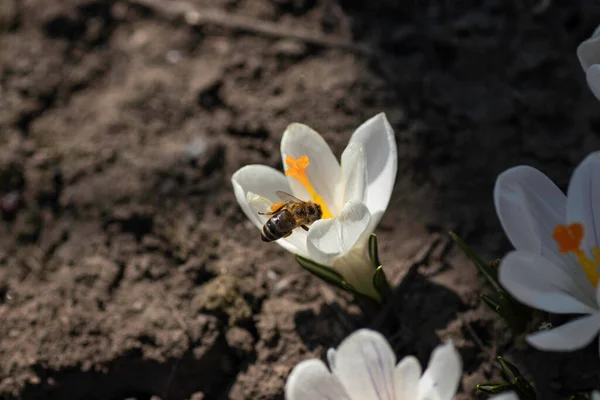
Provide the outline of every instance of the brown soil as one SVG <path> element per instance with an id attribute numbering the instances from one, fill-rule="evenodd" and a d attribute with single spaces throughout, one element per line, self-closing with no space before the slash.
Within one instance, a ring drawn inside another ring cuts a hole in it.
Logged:
<path id="1" fill-rule="evenodd" d="M 443 340 L 453 339 L 464 359 L 465 371 L 459 399 L 476 399 L 476 383 L 500 378 L 493 357 L 504 354 L 537 383 L 542 399 L 564 398 L 572 392 L 594 388 L 599 369 L 596 344 L 574 354 L 555 354 L 515 349 L 510 330 L 480 303 L 478 293 L 489 290 L 473 266 L 449 241 L 445 232 L 454 229 L 488 259 L 500 257 L 509 247 L 494 213 L 491 194 L 496 174 L 522 162 L 539 167 L 564 188 L 574 165 L 600 145 L 600 106 L 587 89 L 574 49 L 600 22 L 600 7 L 592 1 L 552 2 L 546 10 L 538 10 L 534 1 L 178 0 L 1 0 L 0 5 L 0 206 L 0 396 L 10 399 L 281 399 L 286 375 L 299 360 L 319 356 L 360 326 L 376 326 L 390 338 L 399 357 L 413 353 L 425 364 L 432 349 Z M 397 285 L 413 264 L 419 269 L 404 284 L 386 319 L 363 311 L 345 294 L 326 286 L 296 265 L 292 256 L 274 244 L 264 244 L 237 205 L 228 179 L 241 166 L 256 162 L 280 168 L 279 140 L 287 123 L 300 120 L 321 132 L 339 155 L 356 125 L 383 110 L 395 128 L 399 151 L 399 173 L 391 204 L 377 232 L 387 276 Z M 190 8 L 217 13 L 192 14 Z"/>

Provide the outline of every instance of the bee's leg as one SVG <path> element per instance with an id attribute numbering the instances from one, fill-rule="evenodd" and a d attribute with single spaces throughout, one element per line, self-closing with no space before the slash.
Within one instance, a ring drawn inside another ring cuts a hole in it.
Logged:
<path id="1" fill-rule="evenodd" d="M 258 212 L 259 215 L 267 215 L 267 216 L 275 214 L 275 212 Z"/>
<path id="2" fill-rule="evenodd" d="M 281 238 L 286 238 L 290 236 L 292 233 L 292 231 L 289 232 L 285 235 Z"/>
<path id="3" fill-rule="evenodd" d="M 300 225 L 300 227 L 306 231 L 310 230 L 309 229 L 308 227 L 304 225 Z"/>

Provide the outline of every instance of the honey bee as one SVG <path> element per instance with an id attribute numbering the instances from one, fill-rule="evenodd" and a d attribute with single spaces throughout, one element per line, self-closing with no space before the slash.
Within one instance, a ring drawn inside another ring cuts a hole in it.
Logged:
<path id="1" fill-rule="evenodd" d="M 270 242 L 282 238 L 290 236 L 295 228 L 300 227 L 306 231 L 310 228 L 306 226 L 322 218 L 322 209 L 319 205 L 311 201 L 303 201 L 283 191 L 277 191 L 276 194 L 282 201 L 279 206 L 270 212 L 263 213 L 259 212 L 260 215 L 271 215 L 264 225 L 261 232 L 261 239 L 266 242 Z"/>

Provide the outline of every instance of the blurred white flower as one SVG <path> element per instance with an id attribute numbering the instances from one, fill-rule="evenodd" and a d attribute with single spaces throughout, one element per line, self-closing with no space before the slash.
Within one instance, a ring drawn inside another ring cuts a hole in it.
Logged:
<path id="1" fill-rule="evenodd" d="M 598 287 L 600 264 L 600 152 L 590 154 L 575 170 L 568 188 L 567 196 L 544 174 L 532 167 L 520 166 L 505 171 L 498 177 L 494 192 L 496 210 L 503 228 L 516 250 L 509 253 L 502 260 L 499 269 L 499 281 L 516 299 L 529 306 L 552 313 L 577 314 L 584 315 L 561 326 L 529 335 L 527 340 L 532 346 L 542 350 L 569 351 L 585 347 L 595 338 L 600 330 L 600 294 Z"/>
<path id="2" fill-rule="evenodd" d="M 491 397 L 490 400 L 519 400 L 519 397 L 513 392 L 507 392 Z"/>
<path id="3" fill-rule="evenodd" d="M 589 86 L 596 98 L 600 99 L 600 25 L 593 33 L 591 37 L 580 44 L 577 49 L 577 54 L 580 62 L 586 75 L 586 79 Z"/>
<path id="4" fill-rule="evenodd" d="M 232 181 L 237 201 L 249 219 L 260 229 L 269 217 L 257 214 L 269 210 L 270 206 L 278 201 L 276 191 L 287 192 L 302 200 L 311 200 L 319 204 L 323 211 L 323 218 L 313 223 L 308 232 L 296 228 L 291 236 L 275 241 L 287 250 L 324 266 L 331 267 L 359 292 L 377 299 L 379 295 L 373 285 L 374 267 L 367 254 L 367 244 L 368 238 L 379 222 L 388 205 L 395 180 L 397 168 L 397 151 L 394 134 L 385 114 L 381 113 L 366 121 L 355 131 L 341 157 L 341 166 L 322 136 L 307 126 L 299 123 L 291 123 L 284 133 L 281 144 L 281 151 L 285 174 L 265 165 L 247 165 L 233 174 Z"/>
<path id="5" fill-rule="evenodd" d="M 362 329 L 355 332 L 345 339 L 336 350 L 330 349 L 327 354 L 329 368 L 320 360 L 315 359 L 303 361 L 294 367 L 288 378 L 285 389 L 285 400 L 432 400 L 451 400 L 456 393 L 462 373 L 462 364 L 460 356 L 451 342 L 439 346 L 433 351 L 427 368 L 423 374 L 418 359 L 412 356 L 405 357 L 397 365 L 395 355 L 389 343 L 380 333 L 367 329 Z"/>

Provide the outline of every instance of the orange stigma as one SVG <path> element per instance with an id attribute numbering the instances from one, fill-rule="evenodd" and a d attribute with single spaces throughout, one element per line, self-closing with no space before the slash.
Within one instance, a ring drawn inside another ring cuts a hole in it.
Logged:
<path id="1" fill-rule="evenodd" d="M 327 207 L 321 196 L 316 192 L 311 183 L 306 172 L 306 168 L 310 165 L 309 157 L 305 155 L 296 159 L 292 156 L 288 156 L 284 162 L 290 167 L 285 172 L 286 175 L 294 178 L 308 191 L 312 198 L 312 201 L 320 205 L 322 210 L 322 219 L 332 218 L 333 216 Z"/>
<path id="2" fill-rule="evenodd" d="M 583 231 L 583 226 L 578 223 L 567 225 L 557 225 L 554 231 L 553 237 L 559 244 L 561 253 L 576 252 L 580 247 L 584 232 Z"/>
<path id="3" fill-rule="evenodd" d="M 598 271 L 598 267 L 600 267 L 600 253 L 597 247 L 592 249 L 594 258 L 593 260 L 587 257 L 581 247 L 581 243 L 584 236 L 584 227 L 579 223 L 574 223 L 569 225 L 559 225 L 554 229 L 553 236 L 554 240 L 559 244 L 559 251 L 562 253 L 573 253 L 584 271 L 590 283 L 596 287 L 600 278 Z"/>

